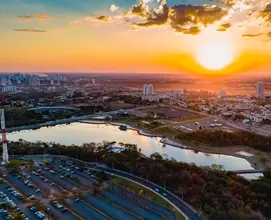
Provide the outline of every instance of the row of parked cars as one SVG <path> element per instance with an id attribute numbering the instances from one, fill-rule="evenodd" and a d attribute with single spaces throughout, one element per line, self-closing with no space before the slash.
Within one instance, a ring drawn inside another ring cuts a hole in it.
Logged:
<path id="1" fill-rule="evenodd" d="M 2 202 L 0 204 L 2 205 L 6 204 L 7 205 L 13 209 L 13 211 L 18 212 L 21 217 L 25 220 L 29 220 L 23 213 L 20 209 L 14 202 L 14 201 L 7 196 L 4 192 L 0 191 L 0 197 L 2 200 Z M 7 210 L 2 208 L 1 210 L 0 208 L 0 215 L 4 216 L 4 219 L 9 220 L 15 219 L 10 215 Z M 9 192 L 10 190 L 11 194 L 19 199 L 22 199 L 22 197 L 17 191 L 10 187 L 8 189 Z"/>
<path id="2" fill-rule="evenodd" d="M 30 211 L 31 211 L 40 219 L 44 220 L 48 220 L 48 218 L 46 218 L 46 215 L 40 211 L 34 206 L 31 206 L 29 207 Z"/>
<path id="3" fill-rule="evenodd" d="M 58 209 L 62 211 L 60 212 L 63 212 L 67 211 L 67 208 L 64 207 L 56 201 L 54 200 L 52 201 L 51 202 L 52 206 L 53 206 Z"/>
<path id="4" fill-rule="evenodd" d="M 22 200 L 23 198 L 23 196 L 14 189 L 12 187 L 8 187 L 8 191 L 10 191 L 12 195 L 16 197 L 17 199 Z"/>
<path id="5" fill-rule="evenodd" d="M 44 174 L 44 171 L 43 173 L 41 169 L 37 170 L 37 172 L 33 171 L 30 173 L 36 176 L 45 182 L 50 184 L 50 186 L 54 186 L 56 184 L 54 183 L 49 181 L 48 179 L 41 175 L 42 174 Z"/>

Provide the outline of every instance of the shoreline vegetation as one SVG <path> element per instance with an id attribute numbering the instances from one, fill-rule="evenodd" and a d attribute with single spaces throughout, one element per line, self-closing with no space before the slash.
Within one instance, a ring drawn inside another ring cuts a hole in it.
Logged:
<path id="1" fill-rule="evenodd" d="M 255 169 L 271 169 L 271 155 L 267 152 L 271 152 L 271 137 L 270 140 L 270 144 L 269 148 L 265 152 L 261 150 L 255 149 L 251 147 L 240 144 L 226 146 L 222 145 L 211 145 L 212 139 L 209 144 L 203 143 L 199 141 L 194 141 L 193 135 L 187 139 L 185 135 L 188 133 L 181 132 L 176 129 L 170 128 L 164 126 L 159 128 L 150 129 L 146 128 L 139 128 L 134 124 L 115 122 L 100 121 L 88 120 L 82 120 L 81 123 L 100 124 L 109 124 L 114 126 L 127 125 L 127 129 L 129 129 L 137 131 L 139 135 L 143 135 L 149 137 L 158 137 L 162 138 L 161 143 L 175 147 L 180 148 L 192 150 L 196 152 L 200 152 L 208 154 L 215 154 L 232 156 L 242 158 L 247 160 L 251 165 Z M 214 140 L 215 139 L 220 137 L 215 135 L 221 134 L 226 136 L 228 132 L 214 131 L 202 131 L 203 139 L 206 133 L 214 136 Z M 250 154 L 254 156 L 247 156 L 238 152 L 246 152 Z M 249 135 L 249 133 L 241 131 L 240 135 L 246 134 L 244 135 Z M 183 137 L 179 136 L 178 138 L 179 133 L 183 135 Z M 191 132 L 194 133 L 198 133 L 201 131 Z M 259 138 L 259 135 L 254 135 Z"/>
<path id="2" fill-rule="evenodd" d="M 158 153 L 154 153 L 148 157 L 145 158 L 141 156 L 141 151 L 135 144 L 121 144 L 126 149 L 119 153 L 109 152 L 107 149 L 117 142 L 87 143 L 80 146 L 72 145 L 65 145 L 54 143 L 39 142 L 33 143 L 21 140 L 14 142 L 10 142 L 9 147 L 10 155 L 34 155 L 61 155 L 71 157 L 89 162 L 97 162 L 122 171 L 132 173 L 143 178 L 147 178 L 151 181 L 170 190 L 196 209 L 201 208 L 203 212 L 210 220 L 221 219 L 241 219 L 246 220 L 271 218 L 271 171 L 266 171 L 261 179 L 249 181 L 231 172 L 224 171 L 213 167 L 199 167 L 193 164 L 189 164 L 170 159 L 166 159 Z"/>
<path id="3" fill-rule="evenodd" d="M 45 127 L 49 127 L 64 124 L 75 123 L 77 122 L 95 124 L 108 124 L 116 126 L 127 125 L 127 129 L 136 130 L 138 134 L 150 137 L 158 137 L 162 138 L 161 143 L 180 148 L 192 150 L 197 153 L 198 152 L 209 154 L 216 154 L 232 156 L 246 159 L 254 169 L 271 169 L 271 138 L 250 133 L 249 132 L 239 131 L 233 133 L 222 131 L 197 131 L 189 133 L 182 132 L 176 129 L 167 127 L 166 125 L 156 124 L 149 126 L 141 126 L 138 119 L 132 118 L 134 117 L 123 120 L 104 121 L 100 120 L 88 120 L 85 118 L 79 118 L 65 119 L 38 124 L 9 128 L 6 130 L 9 132 L 17 132 L 23 130 L 33 129 L 33 130 Z M 237 153 L 239 152 L 246 152 L 254 156 L 248 156 Z M 267 142 L 262 147 L 261 145 L 261 137 Z M 250 145 L 255 142 L 257 144 Z"/>

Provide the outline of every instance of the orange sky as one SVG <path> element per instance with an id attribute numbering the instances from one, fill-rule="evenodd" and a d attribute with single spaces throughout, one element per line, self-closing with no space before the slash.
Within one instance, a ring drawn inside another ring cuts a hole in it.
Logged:
<path id="1" fill-rule="evenodd" d="M 141 73 L 185 73 L 215 75 L 235 74 L 240 73 L 269 74 L 271 70 L 271 12 L 267 11 L 269 0 L 251 0 L 251 4 L 245 5 L 241 0 L 232 7 L 221 5 L 206 7 L 201 5 L 196 9 L 205 11 L 198 15 L 194 5 L 190 7 L 177 5 L 164 1 L 155 4 L 151 1 L 147 3 L 135 1 L 129 5 L 122 6 L 116 2 L 115 8 L 111 5 L 98 7 L 89 14 L 79 9 L 80 13 L 60 8 L 50 8 L 47 4 L 27 5 L 22 1 L 18 1 L 19 6 L 10 4 L 0 3 L 0 8 L 6 13 L 0 13 L 0 19 L 5 22 L 0 24 L 0 72 L 118 72 Z M 97 18 L 101 15 L 109 16 Z M 184 19 L 183 14 L 187 15 Z"/>

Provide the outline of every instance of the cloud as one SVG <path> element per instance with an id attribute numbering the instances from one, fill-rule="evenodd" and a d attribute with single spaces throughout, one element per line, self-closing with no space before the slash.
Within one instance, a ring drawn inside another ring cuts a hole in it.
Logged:
<path id="1" fill-rule="evenodd" d="M 110 17 L 108 16 L 101 15 L 101 16 L 96 17 L 97 20 L 102 21 L 109 21 Z"/>
<path id="2" fill-rule="evenodd" d="M 110 11 L 113 12 L 117 11 L 119 8 L 119 7 L 113 4 L 113 5 L 110 6 Z"/>
<path id="3" fill-rule="evenodd" d="M 266 21 L 271 23 L 271 3 L 269 4 L 267 4 L 265 8 L 261 13 L 262 17 L 266 19 Z"/>
<path id="4" fill-rule="evenodd" d="M 173 26 L 173 28 L 176 32 L 180 32 L 184 34 L 196 35 L 200 33 L 201 31 L 201 29 L 199 27 L 195 26 L 188 28 L 182 28 L 178 26 Z"/>
<path id="5" fill-rule="evenodd" d="M 217 31 L 222 32 L 224 32 L 228 30 L 229 27 L 230 29 L 231 25 L 230 23 L 223 23 L 225 24 L 221 24 L 220 28 L 217 29 Z"/>
<path id="6" fill-rule="evenodd" d="M 250 38 L 255 37 L 256 37 L 264 35 L 263 33 L 259 33 L 257 34 L 243 34 L 242 37 L 252 37 Z"/>
<path id="7" fill-rule="evenodd" d="M 170 9 L 169 16 L 169 17 L 171 21 L 174 25 L 179 25 L 196 24 L 194 25 L 201 24 L 207 26 L 216 22 L 217 21 L 221 20 L 223 17 L 227 15 L 227 11 L 221 8 L 216 6 L 204 5 L 194 6 L 196 5 L 176 5 L 178 6 L 174 6 Z"/>
<path id="8" fill-rule="evenodd" d="M 46 30 L 34 29 L 14 29 L 14 31 L 21 32 L 34 32 L 41 33 L 48 32 Z"/>
<path id="9" fill-rule="evenodd" d="M 200 33 L 200 26 L 207 26 L 216 22 L 220 20 L 227 15 L 227 10 L 221 8 L 216 6 L 204 5 L 177 5 L 170 7 L 167 4 L 166 0 L 162 0 L 162 1 L 158 9 L 149 10 L 144 1 L 141 0 L 139 5 L 134 5 L 130 11 L 130 13 L 139 17 L 146 20 L 139 22 L 134 22 L 131 24 L 143 27 L 148 27 L 156 25 L 161 25 L 169 23 L 172 28 L 177 32 L 181 32 L 185 34 L 192 34 L 194 35 Z"/>
<path id="10" fill-rule="evenodd" d="M 140 4 L 138 5 L 133 5 L 130 11 L 129 11 L 125 14 L 129 14 L 129 12 L 133 15 L 139 16 L 142 17 L 149 17 L 150 15 L 148 8 L 146 5 L 145 1 L 144 0 L 140 0 Z"/>
<path id="11" fill-rule="evenodd" d="M 16 17 L 20 20 L 36 20 L 43 21 L 53 19 L 46 14 L 44 13 L 40 13 L 42 14 L 30 15 L 19 15 Z"/>

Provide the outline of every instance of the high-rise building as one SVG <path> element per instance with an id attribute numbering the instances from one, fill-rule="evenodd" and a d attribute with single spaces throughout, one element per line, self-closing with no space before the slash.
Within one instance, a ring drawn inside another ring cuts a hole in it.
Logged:
<path id="1" fill-rule="evenodd" d="M 218 96 L 221 98 L 228 96 L 227 95 L 225 90 L 221 90 L 221 92 L 220 90 Z"/>
<path id="2" fill-rule="evenodd" d="M 149 90 L 149 94 L 147 95 L 153 95 L 153 85 L 151 84 L 148 85 Z"/>
<path id="3" fill-rule="evenodd" d="M 257 82 L 256 85 L 256 98 L 264 98 L 264 83 L 262 82 Z"/>
<path id="4" fill-rule="evenodd" d="M 159 96 L 154 94 L 153 87 L 153 85 L 151 84 L 144 84 L 143 89 L 142 101 L 143 100 L 147 100 L 152 102 L 153 101 L 159 101 L 160 96 L 159 98 Z"/>
<path id="5" fill-rule="evenodd" d="M 144 84 L 143 89 L 143 95 L 148 95 L 148 89 L 149 91 L 148 86 L 147 84 L 146 84 Z"/>
<path id="6" fill-rule="evenodd" d="M 151 84 L 147 85 L 149 84 L 144 84 L 143 89 L 143 95 L 153 95 L 154 93 L 153 89 L 153 85 Z"/>
<path id="7" fill-rule="evenodd" d="M 92 84 L 95 85 L 96 83 L 96 81 L 94 77 L 92 80 Z"/>

